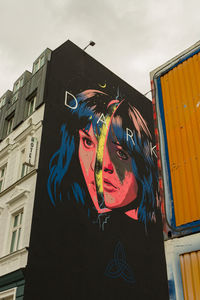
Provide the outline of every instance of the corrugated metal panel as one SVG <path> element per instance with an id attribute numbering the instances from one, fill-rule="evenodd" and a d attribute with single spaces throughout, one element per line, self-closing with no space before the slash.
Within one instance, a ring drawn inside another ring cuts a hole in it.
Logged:
<path id="1" fill-rule="evenodd" d="M 187 300 L 199 300 L 200 298 L 200 251 L 195 251 L 197 252 L 193 252 L 180 255 L 180 260 L 182 277 L 184 294 L 184 299 Z"/>
<path id="2" fill-rule="evenodd" d="M 169 156 L 169 160 L 173 195 L 176 226 L 178 226 L 192 222 L 200 219 L 200 203 L 199 199 L 200 191 L 200 109 L 200 54 L 196 54 L 175 67 L 167 73 L 161 77 L 161 83 L 165 121 Z"/>

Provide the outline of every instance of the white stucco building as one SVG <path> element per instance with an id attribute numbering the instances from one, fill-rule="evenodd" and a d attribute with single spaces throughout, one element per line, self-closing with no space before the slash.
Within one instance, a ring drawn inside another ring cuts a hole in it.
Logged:
<path id="1" fill-rule="evenodd" d="M 33 64 L 33 69 L 32 73 L 25 71 L 14 84 L 13 91 L 7 91 L 0 99 L 0 203 L 0 300 L 23 299 L 24 279 L 24 269 L 27 263 L 33 209 L 39 157 L 41 137 L 42 133 L 42 123 L 44 112 L 44 91 L 47 63 L 50 58 L 51 51 L 47 48 Z"/>

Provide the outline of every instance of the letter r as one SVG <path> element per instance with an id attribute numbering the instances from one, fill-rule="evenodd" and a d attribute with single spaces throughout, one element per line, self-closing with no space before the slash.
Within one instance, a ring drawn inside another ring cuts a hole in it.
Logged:
<path id="1" fill-rule="evenodd" d="M 134 146 L 135 144 L 135 143 L 133 139 L 133 132 L 128 128 L 126 128 L 126 138 L 128 143 L 128 138 L 132 138 L 131 139 L 133 143 Z"/>

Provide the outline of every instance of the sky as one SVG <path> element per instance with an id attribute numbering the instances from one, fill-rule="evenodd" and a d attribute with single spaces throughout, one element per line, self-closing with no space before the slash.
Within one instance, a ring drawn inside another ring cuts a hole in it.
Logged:
<path id="1" fill-rule="evenodd" d="M 96 43 L 94 47 L 89 47 L 85 51 L 143 94 L 147 93 L 150 89 L 150 80 L 149 73 L 179 53 L 200 40 L 200 0 L 76 0 L 0 0 L 0 97 L 9 89 L 13 90 L 13 84 L 22 74 L 26 70 L 32 71 L 32 65 L 34 61 L 47 47 L 53 50 L 69 39 L 83 49 L 91 40 Z"/>

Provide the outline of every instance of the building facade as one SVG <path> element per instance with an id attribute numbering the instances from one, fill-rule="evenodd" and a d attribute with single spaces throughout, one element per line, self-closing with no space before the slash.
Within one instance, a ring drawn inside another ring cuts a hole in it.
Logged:
<path id="1" fill-rule="evenodd" d="M 7 91 L 0 99 L 0 134 L 1 138 L 0 147 L 0 299 L 23 299 L 24 289 L 24 271 L 27 263 L 32 217 L 38 166 L 42 129 L 42 123 L 44 112 L 44 89 L 46 74 L 47 62 L 50 58 L 51 51 L 47 48 L 34 63 L 32 73 L 25 71 L 14 84 L 13 91 Z"/>

